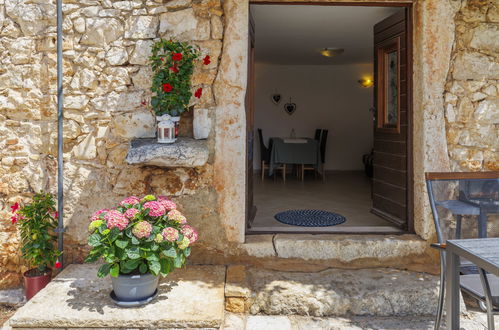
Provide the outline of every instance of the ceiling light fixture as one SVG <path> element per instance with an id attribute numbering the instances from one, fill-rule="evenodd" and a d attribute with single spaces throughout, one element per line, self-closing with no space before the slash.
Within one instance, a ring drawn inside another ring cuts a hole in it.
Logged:
<path id="1" fill-rule="evenodd" d="M 320 49 L 320 54 L 324 56 L 324 57 L 328 57 L 330 58 L 341 54 L 345 51 L 344 50 L 343 48 L 325 48 L 321 50 Z"/>

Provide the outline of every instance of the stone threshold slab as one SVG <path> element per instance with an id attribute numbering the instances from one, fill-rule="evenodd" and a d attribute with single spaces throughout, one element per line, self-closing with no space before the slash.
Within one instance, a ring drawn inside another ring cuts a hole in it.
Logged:
<path id="1" fill-rule="evenodd" d="M 9 325 L 14 329 L 19 328 L 67 328 L 152 328 L 156 329 L 165 328 L 214 328 L 218 329 L 222 326 L 224 315 L 224 296 L 225 266 L 190 266 L 176 271 L 160 281 L 160 293 L 154 301 L 147 305 L 135 308 L 120 308 L 113 303 L 109 296 L 111 289 L 111 278 L 97 278 L 96 273 L 99 265 L 70 265 L 62 272 L 45 288 L 15 313 L 9 321 Z"/>
<path id="2" fill-rule="evenodd" d="M 126 158 L 127 163 L 132 165 L 136 164 L 141 165 L 151 165 L 163 167 L 198 167 L 203 166 L 208 162 L 209 152 L 206 140 L 196 140 L 191 138 L 181 137 L 175 143 L 169 144 L 159 144 L 155 138 L 143 139 L 136 139 L 131 141 L 127 157 Z"/>

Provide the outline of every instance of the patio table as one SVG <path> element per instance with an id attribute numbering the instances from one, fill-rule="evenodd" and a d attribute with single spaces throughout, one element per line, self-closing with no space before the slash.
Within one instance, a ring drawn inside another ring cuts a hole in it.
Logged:
<path id="1" fill-rule="evenodd" d="M 462 257 L 488 272 L 493 274 L 499 277 L 499 238 L 481 238 L 477 239 L 448 240 L 446 250 L 446 289 L 447 329 L 460 329 L 459 324 L 459 318 L 460 314 L 459 307 L 459 298 L 460 278 L 459 274 L 460 262 L 460 257 Z"/>
<path id="2" fill-rule="evenodd" d="M 303 143 L 291 143 L 291 138 L 288 144 L 283 138 L 275 137 L 270 138 L 271 152 L 269 167 L 269 176 L 271 176 L 276 168 L 281 164 L 309 164 L 317 167 L 320 161 L 320 153 L 319 144 L 317 140 L 310 138 L 301 138 L 298 140 L 307 140 Z"/>

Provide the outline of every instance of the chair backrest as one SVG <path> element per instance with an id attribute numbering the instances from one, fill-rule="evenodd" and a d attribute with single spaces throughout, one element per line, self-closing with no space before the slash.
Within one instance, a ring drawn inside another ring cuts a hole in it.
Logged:
<path id="1" fill-rule="evenodd" d="M 322 130 L 320 129 L 316 129 L 315 131 L 314 140 L 319 141 L 320 141 L 321 135 Z"/>
<path id="2" fill-rule="evenodd" d="M 439 243 L 445 243 L 446 240 L 452 239 L 482 237 L 491 236 L 487 232 L 487 221 L 494 221 L 492 216 L 489 220 L 488 214 L 499 213 L 499 172 L 464 172 L 446 173 L 438 172 L 426 173 L 426 184 L 435 227 L 437 234 L 437 239 Z M 488 226 L 493 230 L 495 226 Z M 473 218 L 472 222 L 469 218 Z"/>
<path id="3" fill-rule="evenodd" d="M 264 143 L 262 129 L 258 128 L 257 131 L 258 131 L 260 147 L 260 151 L 261 161 L 264 161 L 268 163 L 270 159 L 270 155 L 269 150 L 265 145 Z"/>
<path id="4" fill-rule="evenodd" d="M 324 165 L 325 162 L 326 146 L 327 141 L 328 131 L 327 129 L 323 129 L 322 132 L 320 142 L 320 149 L 321 161 Z"/>

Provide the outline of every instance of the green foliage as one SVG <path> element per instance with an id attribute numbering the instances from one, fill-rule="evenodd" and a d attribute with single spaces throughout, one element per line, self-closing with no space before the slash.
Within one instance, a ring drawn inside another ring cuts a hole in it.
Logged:
<path id="1" fill-rule="evenodd" d="M 53 232 L 57 225 L 57 220 L 55 214 L 55 203 L 53 195 L 46 193 L 38 193 L 33 196 L 32 202 L 23 206 L 17 211 L 18 217 L 18 224 L 20 232 L 22 257 L 26 260 L 29 266 L 37 268 L 39 272 L 44 272 L 45 270 L 54 266 L 60 253 L 56 247 L 57 235 Z"/>
<path id="2" fill-rule="evenodd" d="M 194 62 L 199 56 L 199 49 L 182 42 L 162 39 L 152 45 L 152 54 L 149 58 L 153 73 L 151 90 L 153 93 L 151 100 L 151 104 L 155 113 L 159 116 L 166 114 L 173 116 L 178 116 L 186 110 L 192 95 L 191 88 L 191 78 L 194 68 Z M 172 87 L 171 91 L 164 91 L 164 84 L 168 84 Z M 174 54 L 182 54 L 181 60 L 174 60 Z"/>

